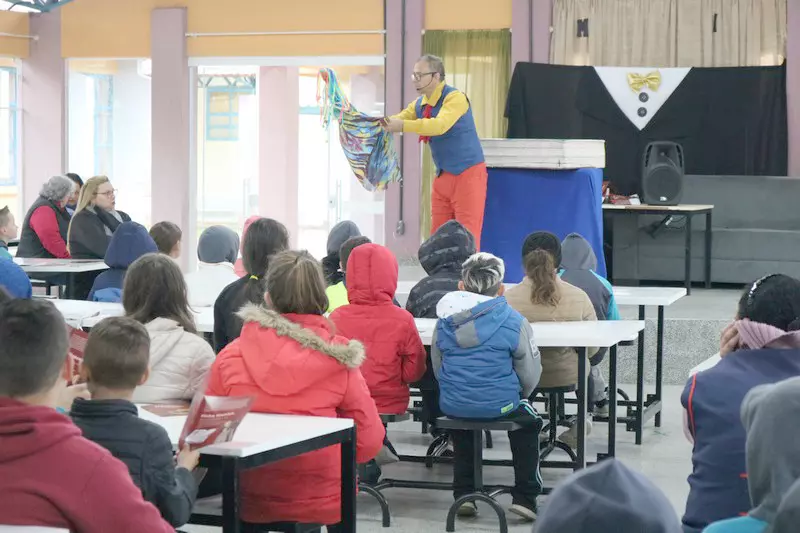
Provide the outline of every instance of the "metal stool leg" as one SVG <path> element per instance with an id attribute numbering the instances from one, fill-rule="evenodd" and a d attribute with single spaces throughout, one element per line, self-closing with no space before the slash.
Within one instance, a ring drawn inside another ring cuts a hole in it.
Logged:
<path id="1" fill-rule="evenodd" d="M 386 528 L 390 527 L 391 517 L 388 503 L 384 495 L 373 487 L 363 483 L 359 483 L 359 491 L 371 496 L 380 504 L 382 515 L 382 525 Z"/>
<path id="2" fill-rule="evenodd" d="M 494 510 L 498 517 L 499 521 L 499 533 L 508 533 L 508 524 L 504 509 L 491 497 L 483 493 L 476 492 L 476 493 L 467 494 L 457 499 L 450 507 L 446 521 L 446 532 L 451 533 L 455 532 L 455 519 L 457 511 L 463 503 L 470 501 L 480 501 L 486 503 Z"/>

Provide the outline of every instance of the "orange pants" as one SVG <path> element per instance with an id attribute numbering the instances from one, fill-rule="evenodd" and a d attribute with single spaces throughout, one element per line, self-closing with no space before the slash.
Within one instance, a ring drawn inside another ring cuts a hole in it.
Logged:
<path id="1" fill-rule="evenodd" d="M 469 168 L 459 175 L 443 172 L 434 180 L 431 203 L 431 214 L 432 218 L 431 229 L 432 234 L 447 221 L 455 219 L 467 228 L 474 236 L 477 250 L 480 250 L 481 236 L 485 205 L 488 174 L 484 163 L 480 163 Z"/>

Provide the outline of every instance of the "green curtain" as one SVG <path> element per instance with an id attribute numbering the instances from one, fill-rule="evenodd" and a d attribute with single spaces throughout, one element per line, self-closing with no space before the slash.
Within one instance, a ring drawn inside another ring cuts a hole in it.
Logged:
<path id="1" fill-rule="evenodd" d="M 423 38 L 423 52 L 441 57 L 444 62 L 447 83 L 464 92 L 470 100 L 478 134 L 482 138 L 493 138 L 506 137 L 506 120 L 504 116 L 511 66 L 511 35 L 509 30 L 427 30 Z M 431 224 L 431 192 L 435 170 L 429 148 L 426 144 L 423 149 L 421 206 L 421 228 L 423 240 L 429 236 Z"/>

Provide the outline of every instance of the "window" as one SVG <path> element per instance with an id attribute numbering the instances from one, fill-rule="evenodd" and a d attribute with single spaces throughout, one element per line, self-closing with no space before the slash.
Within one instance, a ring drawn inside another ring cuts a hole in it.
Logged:
<path id="1" fill-rule="evenodd" d="M 93 111 L 94 125 L 94 175 L 101 175 L 112 176 L 113 172 L 113 77 L 109 75 L 92 75 L 88 77 L 93 87 L 94 97 L 94 107 Z"/>
<path id="2" fill-rule="evenodd" d="M 18 85 L 17 69 L 13 66 L 13 61 L 9 60 L 7 63 L 0 65 L 0 208 L 7 205 L 19 222 L 24 213 L 21 209 L 20 201 L 21 197 L 21 188 L 19 158 L 19 140 Z"/>
<path id="3" fill-rule="evenodd" d="M 239 137 L 239 95 L 255 95 L 255 87 L 248 85 L 230 84 L 226 86 L 208 86 L 206 92 L 206 141 L 237 141 Z"/>
<path id="4" fill-rule="evenodd" d="M 223 225 L 240 233 L 244 221 L 248 216 L 258 213 L 259 204 L 258 111 L 258 98 L 256 94 L 256 82 L 258 66 L 198 66 L 196 102 L 197 130 L 196 134 L 197 150 L 197 233 L 212 225 Z"/>
<path id="5" fill-rule="evenodd" d="M 17 130 L 17 80 L 16 67 L 0 67 L 0 186 L 18 186 Z"/>
<path id="6" fill-rule="evenodd" d="M 117 207 L 131 216 L 133 220 L 148 226 L 151 221 L 151 109 L 151 81 L 141 59 L 69 59 L 67 106 L 68 152 L 67 170 L 78 174 L 85 180 L 96 175 L 107 175 L 117 191 Z"/>

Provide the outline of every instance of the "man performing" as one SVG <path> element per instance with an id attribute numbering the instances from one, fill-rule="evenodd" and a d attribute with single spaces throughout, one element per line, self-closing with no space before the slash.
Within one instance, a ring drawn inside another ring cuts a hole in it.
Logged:
<path id="1" fill-rule="evenodd" d="M 426 54 L 416 62 L 412 76 L 415 87 L 420 96 L 400 113 L 386 119 L 384 128 L 391 132 L 417 133 L 421 142 L 429 143 L 437 174 L 433 186 L 431 204 L 431 234 L 448 220 L 455 219 L 465 226 L 475 237 L 476 247 L 479 251 L 486 196 L 487 174 L 482 148 L 477 133 L 469 101 L 463 93 L 445 83 L 445 71 L 441 58 Z"/>

